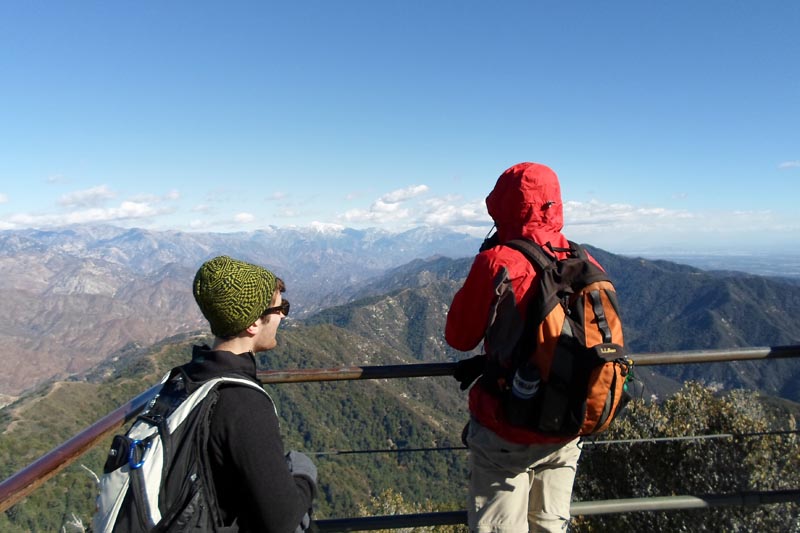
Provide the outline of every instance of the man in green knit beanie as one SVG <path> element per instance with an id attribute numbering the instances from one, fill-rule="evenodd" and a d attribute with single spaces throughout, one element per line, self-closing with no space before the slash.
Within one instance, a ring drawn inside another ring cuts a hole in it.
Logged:
<path id="1" fill-rule="evenodd" d="M 279 431 L 277 412 L 268 395 L 248 386 L 229 386 L 219 389 L 219 397 L 212 413 L 207 448 L 222 522 L 227 526 L 236 523 L 240 532 L 272 532 L 289 533 L 307 528 L 313 499 L 316 492 L 316 468 L 308 457 L 296 451 L 285 453 Z M 286 288 L 283 281 L 265 268 L 226 256 L 218 256 L 204 263 L 196 273 L 193 284 L 193 294 L 214 335 L 213 346 L 194 346 L 192 361 L 183 367 L 191 380 L 203 381 L 222 374 L 240 376 L 258 382 L 254 353 L 275 348 L 277 327 L 289 312 L 289 302 L 281 297 Z"/>
<path id="2" fill-rule="evenodd" d="M 93 522 L 95 532 L 158 530 L 226 531 L 242 533 L 301 533 L 310 528 L 312 504 L 316 493 L 317 469 L 307 456 L 295 451 L 285 452 L 280 432 L 276 407 L 258 379 L 255 353 L 275 348 L 277 328 L 290 311 L 289 301 L 282 299 L 286 284 L 266 268 L 222 255 L 206 261 L 195 274 L 192 293 L 214 336 L 212 345 L 193 346 L 192 361 L 172 369 L 147 408 L 147 416 L 140 416 L 129 435 L 115 437 L 109 456 Z M 146 432 L 156 428 L 166 444 Z"/>

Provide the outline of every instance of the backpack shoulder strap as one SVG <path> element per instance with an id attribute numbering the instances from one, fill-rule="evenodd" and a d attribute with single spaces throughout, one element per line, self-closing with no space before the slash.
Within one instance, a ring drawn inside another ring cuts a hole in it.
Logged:
<path id="1" fill-rule="evenodd" d="M 215 389 L 222 385 L 233 385 L 248 386 L 261 391 L 269 400 L 275 410 L 277 416 L 277 410 L 274 402 L 270 396 L 261 385 L 248 379 L 228 376 L 219 376 L 199 383 L 197 387 L 174 408 L 167 420 L 169 424 L 169 430 L 173 431 L 188 414 L 200 403 L 204 400 L 211 390 Z"/>
<path id="2" fill-rule="evenodd" d="M 266 396 L 274 408 L 276 415 L 278 414 L 276 405 L 269 393 L 263 388 L 263 385 L 244 378 L 221 376 L 212 380 L 218 382 L 217 386 L 225 384 L 226 385 L 237 385 L 248 386 L 260 391 Z"/>
<path id="3" fill-rule="evenodd" d="M 522 253 L 530 262 L 539 267 L 540 270 L 544 270 L 546 267 L 555 262 L 555 258 L 546 253 L 541 245 L 532 240 L 520 238 L 505 242 L 504 245 L 514 249 Z"/>
<path id="4" fill-rule="evenodd" d="M 584 247 L 574 241 L 568 240 L 569 246 L 572 251 L 578 256 L 585 259 L 587 257 L 587 253 Z"/>
<path id="5" fill-rule="evenodd" d="M 213 483 L 207 446 L 212 415 L 218 398 L 220 388 L 224 386 L 235 386 L 250 387 L 260 391 L 267 397 L 277 417 L 277 409 L 273 400 L 260 384 L 245 378 L 230 376 L 219 376 L 197 383 L 193 391 L 178 407 L 173 414 L 174 418 L 167 419 L 168 427 L 171 432 L 196 408 L 199 417 L 192 441 L 198 455 L 198 475 L 202 477 L 205 488 L 205 498 L 209 506 L 210 520 L 218 526 L 222 525 L 219 511 L 217 495 Z M 184 510 L 182 502 L 174 502 L 171 508 L 167 509 L 166 494 L 164 490 L 159 490 L 159 508 L 166 509 L 166 513 L 160 518 L 168 523 L 175 519 L 176 514 Z M 170 439 L 161 439 L 165 448 Z"/>

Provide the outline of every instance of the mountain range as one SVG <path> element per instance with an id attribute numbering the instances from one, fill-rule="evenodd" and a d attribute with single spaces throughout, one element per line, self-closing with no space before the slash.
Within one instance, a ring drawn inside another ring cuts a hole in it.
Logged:
<path id="1" fill-rule="evenodd" d="M 0 232 L 0 264 L 5 275 L 0 281 L 0 338 L 7 346 L 4 390 L 12 404 L 0 409 L 0 475 L 6 477 L 156 382 L 166 369 L 187 360 L 191 344 L 208 342 L 206 329 L 190 294 L 190 281 L 198 264 L 211 255 L 227 253 L 270 266 L 286 279 L 294 311 L 278 332 L 278 347 L 257 357 L 261 369 L 315 368 L 453 361 L 470 355 L 448 348 L 442 334 L 449 303 L 469 270 L 477 240 L 457 235 L 405 234 L 393 245 L 391 235 L 349 234 L 347 253 L 335 249 L 336 236 L 303 234 L 304 244 L 297 249 L 284 243 L 292 238 L 276 230 L 268 246 L 265 235 L 189 235 L 108 228 L 71 228 L 52 232 Z M 458 509 L 463 505 L 467 464 L 458 437 L 467 417 L 465 395 L 451 377 L 313 383 L 266 386 L 279 409 L 287 448 L 309 452 L 320 468 L 319 517 L 357 516 L 362 504 L 388 488 L 421 500 L 432 500 L 439 509 Z M 711 348 L 797 344 L 800 340 L 800 288 L 796 283 L 740 273 L 706 271 L 676 263 L 627 257 L 589 248 L 614 279 L 619 294 L 627 346 L 634 353 Z M 800 364 L 795 360 L 766 361 L 635 368 L 635 396 L 667 398 L 688 379 L 718 388 L 744 388 L 783 398 L 771 399 L 783 420 L 800 411 Z M 91 517 L 97 486 L 89 471 L 99 472 L 106 452 L 105 444 L 90 451 L 82 459 L 0 518 L 0 531 L 58 531 L 69 516 Z M 292 269 L 270 263 L 276 254 L 283 265 L 303 264 L 306 272 L 317 272 L 317 283 L 298 278 Z M 445 256 L 438 245 L 450 239 L 454 242 Z M 446 448 L 410 454 L 403 449 Z M 358 259 L 370 249 L 382 257 Z"/>
<path id="2" fill-rule="evenodd" d="M 228 255 L 269 267 L 286 281 L 293 306 L 293 317 L 306 315 L 327 306 L 349 300 L 356 287 L 388 270 L 418 258 L 436 255 L 464 256 L 477 247 L 479 240 L 465 235 L 420 228 L 399 234 L 376 230 L 269 229 L 256 232 L 231 234 L 160 232 L 104 226 L 78 226 L 47 230 L 0 231 L 0 302 L 0 340 L 6 348 L 7 371 L 0 375 L 0 404 L 41 382 L 86 371 L 126 344 L 147 345 L 174 334 L 202 329 L 205 324 L 191 296 L 191 280 L 202 261 L 217 255 Z"/>
<path id="3" fill-rule="evenodd" d="M 0 393 L 11 400 L 25 390 L 53 379 L 83 374 L 123 347 L 146 346 L 171 335 L 206 329 L 190 293 L 191 280 L 198 265 L 213 255 L 226 254 L 268 266 L 285 279 L 293 306 L 292 319 L 307 325 L 327 323 L 379 341 L 420 360 L 439 361 L 463 357 L 446 346 L 442 334 L 448 303 L 466 275 L 480 240 L 466 235 L 421 228 L 400 234 L 371 230 L 306 230 L 273 228 L 253 233 L 207 234 L 151 231 L 100 226 L 79 226 L 47 231 L 29 230 L 0 232 L 0 299 L 0 339 L 6 347 L 7 370 L 0 378 Z M 670 262 L 620 256 L 589 247 L 615 280 L 620 297 L 628 347 L 634 353 L 696 349 L 795 344 L 800 342 L 800 288 L 796 283 L 741 273 L 707 271 Z M 795 361 L 780 361 L 665 367 L 638 371 L 659 394 L 666 394 L 686 379 L 757 389 L 797 401 L 799 378 Z"/>

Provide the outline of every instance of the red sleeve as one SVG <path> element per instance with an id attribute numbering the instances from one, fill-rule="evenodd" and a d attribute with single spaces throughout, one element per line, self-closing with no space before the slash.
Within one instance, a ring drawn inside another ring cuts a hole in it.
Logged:
<path id="1" fill-rule="evenodd" d="M 476 347 L 483 339 L 494 294 L 492 285 L 495 273 L 491 262 L 487 254 L 483 253 L 476 256 L 469 273 L 462 287 L 455 295 L 448 312 L 445 330 L 445 338 L 448 344 L 459 351 L 469 351 Z"/>
<path id="2" fill-rule="evenodd" d="M 605 272 L 605 269 L 599 263 L 588 251 L 589 250 L 585 250 L 588 260 L 603 271 Z"/>

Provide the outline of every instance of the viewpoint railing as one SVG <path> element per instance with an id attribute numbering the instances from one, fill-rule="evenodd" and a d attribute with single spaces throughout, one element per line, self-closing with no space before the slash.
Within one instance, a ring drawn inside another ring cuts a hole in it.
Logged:
<path id="1" fill-rule="evenodd" d="M 100 442 L 114 434 L 119 428 L 136 416 L 159 390 L 160 384 L 152 387 L 115 410 L 0 483 L 0 513 L 16 504 Z M 258 372 L 259 379 L 265 384 L 353 380 L 410 378 L 452 375 L 457 362 L 397 365 L 355 366 L 324 369 L 276 370 Z M 634 510 L 666 510 L 671 509 L 800 501 L 800 490 L 736 494 L 734 495 L 677 496 L 665 498 L 648 498 L 646 502 L 635 500 L 617 500 L 610 502 L 577 502 L 573 504 L 573 515 L 583 515 Z M 762 360 L 800 357 L 800 345 L 785 346 L 665 352 L 631 355 L 635 367 L 645 366 L 751 360 Z M 465 523 L 465 512 L 457 511 L 448 513 L 433 513 L 395 517 L 372 517 L 372 522 L 367 519 L 346 519 L 322 520 L 317 523 L 322 531 L 348 531 Z M 415 520 L 430 520 L 423 523 Z"/>
<path id="2" fill-rule="evenodd" d="M 641 512 L 662 511 L 774 504 L 800 501 L 800 490 L 759 491 L 716 495 L 652 497 L 594 501 L 590 502 L 573 502 L 570 507 L 570 516 L 586 516 L 630 512 Z M 428 526 L 457 525 L 467 523 L 467 511 L 448 511 L 400 515 L 392 515 L 320 520 L 315 522 L 320 532 L 325 533 L 394 529 Z"/>

